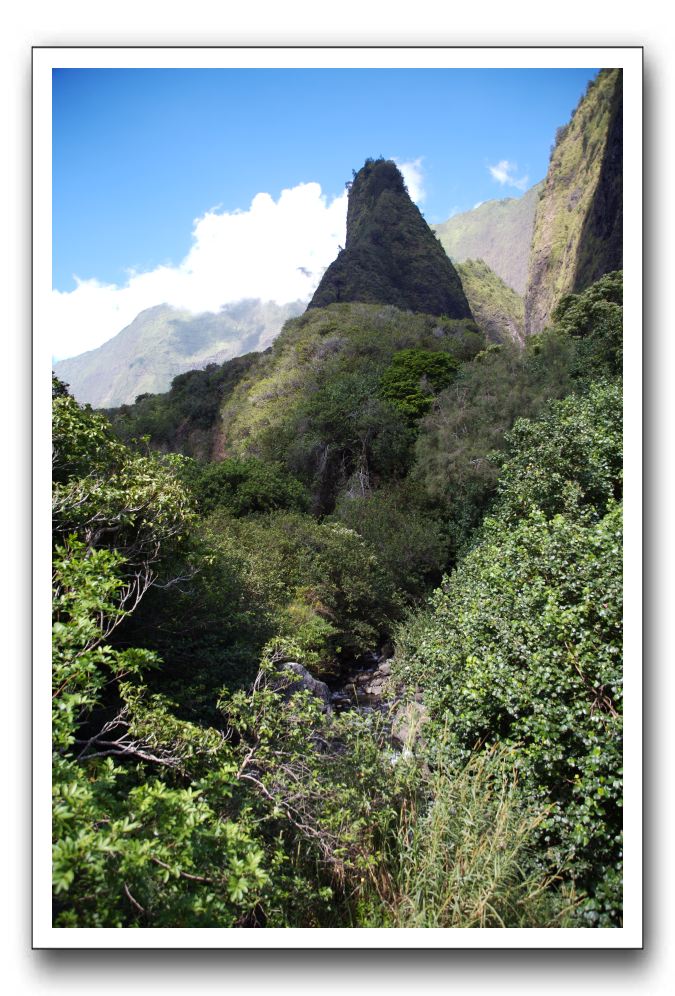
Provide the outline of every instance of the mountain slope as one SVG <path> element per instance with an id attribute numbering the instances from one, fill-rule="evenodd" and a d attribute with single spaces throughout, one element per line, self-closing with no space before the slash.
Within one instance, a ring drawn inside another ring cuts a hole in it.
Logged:
<path id="1" fill-rule="evenodd" d="M 174 377 L 186 371 L 225 361 L 235 356 L 266 348 L 287 319 L 299 313 L 304 305 L 298 302 L 283 305 L 257 300 L 246 300 L 227 305 L 218 313 L 191 314 L 163 304 L 143 311 L 115 337 L 96 349 L 55 364 L 54 371 L 60 379 L 70 385 L 71 392 L 79 402 L 99 407 L 110 407 L 132 403 L 139 394 L 167 391 Z"/>
<path id="2" fill-rule="evenodd" d="M 397 378 L 399 385 L 408 386 L 414 400 L 431 403 L 440 388 L 434 384 L 433 364 L 448 362 L 451 368 L 479 352 L 486 343 L 473 320 L 440 318 L 375 304 L 347 302 L 307 310 L 304 315 L 288 322 L 268 353 L 246 372 L 222 405 L 221 446 L 216 439 L 213 449 L 222 456 L 255 457 L 275 463 L 281 461 L 311 489 L 316 510 L 331 511 L 338 493 L 369 490 L 381 479 L 402 474 L 412 439 L 408 416 L 386 390 L 387 378 Z M 429 376 L 413 372 L 417 361 L 429 368 Z M 411 373 L 413 383 L 407 384 L 406 370 Z M 410 364 L 403 372 L 397 364 Z M 440 353 L 450 360 L 439 360 Z"/>
<path id="3" fill-rule="evenodd" d="M 570 291 L 580 292 L 605 273 L 622 268 L 622 75 L 620 69 L 604 69 L 590 85 L 568 124 L 559 130 L 551 158 L 542 196 L 537 207 L 529 266 L 525 308 L 526 334 L 532 334 L 544 328 L 561 297 Z"/>
<path id="4" fill-rule="evenodd" d="M 401 174 L 393 161 L 369 159 L 355 177 L 349 192 L 346 245 L 325 273 L 308 307 L 317 308 L 336 303 L 355 301 L 384 304 L 420 313 L 470 319 L 471 312 L 455 269 L 408 194 Z"/>
<path id="5" fill-rule="evenodd" d="M 443 223 L 431 226 L 438 236 L 447 254 L 453 261 L 462 262 L 468 259 L 482 259 L 510 287 L 523 296 L 526 290 L 529 253 L 534 225 L 535 210 L 544 181 L 533 187 L 521 197 L 487 201 L 470 211 L 455 215 Z"/>
<path id="6" fill-rule="evenodd" d="M 481 259 L 470 259 L 457 264 L 456 268 L 476 322 L 487 338 L 495 342 L 514 341 L 522 344 L 524 337 L 524 300 L 509 286 Z"/>

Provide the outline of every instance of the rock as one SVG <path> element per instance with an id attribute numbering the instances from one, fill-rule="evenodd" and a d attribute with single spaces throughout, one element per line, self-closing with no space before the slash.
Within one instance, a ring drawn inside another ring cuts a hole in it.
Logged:
<path id="1" fill-rule="evenodd" d="M 382 660 L 378 666 L 377 671 L 380 675 L 388 676 L 391 672 L 391 660 Z"/>
<path id="2" fill-rule="evenodd" d="M 322 308 L 337 302 L 358 301 L 393 305 L 399 309 L 457 319 L 473 320 L 458 274 L 448 256 L 408 194 L 401 172 L 393 161 L 369 159 L 355 176 L 349 190 L 345 247 L 324 273 L 307 309 Z"/>
<path id="3" fill-rule="evenodd" d="M 409 745 L 416 740 L 420 740 L 420 729 L 428 719 L 428 709 L 421 703 L 413 700 L 407 704 L 403 704 L 393 717 L 391 732 L 392 737 L 401 743 Z"/>
<path id="4" fill-rule="evenodd" d="M 340 709 L 347 708 L 353 704 L 353 699 L 349 696 L 341 692 L 336 692 L 331 695 L 331 702 L 335 707 Z"/>
<path id="5" fill-rule="evenodd" d="M 331 692 L 325 683 L 317 679 L 302 665 L 296 662 L 287 662 L 281 666 L 278 677 L 272 679 L 270 683 L 271 687 L 283 692 L 286 701 L 295 693 L 305 690 L 309 691 L 324 703 L 323 712 L 331 712 Z"/>

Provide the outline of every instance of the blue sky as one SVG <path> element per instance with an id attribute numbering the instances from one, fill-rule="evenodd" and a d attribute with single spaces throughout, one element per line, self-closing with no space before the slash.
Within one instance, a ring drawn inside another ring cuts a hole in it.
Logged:
<path id="1" fill-rule="evenodd" d="M 184 306 L 213 310 L 237 293 L 237 279 L 245 296 L 302 297 L 308 290 L 289 275 L 270 273 L 295 210 L 306 243 L 296 234 L 295 269 L 309 269 L 316 280 L 342 240 L 336 218 L 344 210 L 344 184 L 367 157 L 385 156 L 405 165 L 411 191 L 430 224 L 487 199 L 518 195 L 545 175 L 556 128 L 567 121 L 596 68 L 548 70 L 396 70 L 70 69 L 53 71 L 53 281 L 65 324 L 76 325 L 65 313 L 79 301 L 83 322 L 96 306 L 106 313 L 99 336 L 115 334 L 139 301 L 144 306 L 167 285 L 184 285 Z M 250 263 L 258 272 L 250 278 L 231 239 L 255 249 L 277 225 L 279 234 L 270 236 L 269 259 Z M 209 244 L 217 248 L 232 280 L 217 293 L 206 284 L 218 278 L 218 265 L 207 257 Z M 171 276 L 177 267 L 183 276 L 208 260 L 200 274 L 200 292 Z M 79 339 L 54 349 L 61 356 L 100 344 Z M 296 191 L 282 211 L 276 210 L 282 190 Z M 136 293 L 115 296 L 136 279 Z"/>

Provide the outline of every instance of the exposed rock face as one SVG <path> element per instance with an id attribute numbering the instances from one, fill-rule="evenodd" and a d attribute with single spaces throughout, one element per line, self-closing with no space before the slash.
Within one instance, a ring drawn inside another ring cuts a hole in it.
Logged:
<path id="1" fill-rule="evenodd" d="M 302 665 L 296 662 L 289 662 L 282 665 L 279 676 L 270 683 L 273 687 L 283 692 L 286 699 L 294 694 L 305 690 L 309 691 L 323 702 L 325 712 L 331 712 L 331 692 L 325 683 L 317 679 Z"/>
<path id="2" fill-rule="evenodd" d="M 560 130 L 551 158 L 543 192 L 536 213 L 525 303 L 525 330 L 527 335 L 541 331 L 548 324 L 552 312 L 564 294 L 583 290 L 605 273 L 622 267 L 622 72 L 618 69 L 601 70 L 576 109 L 569 124 Z"/>
<path id="3" fill-rule="evenodd" d="M 393 718 L 391 731 L 393 739 L 405 745 L 409 746 L 417 740 L 421 740 L 421 729 L 428 719 L 428 711 L 425 705 L 414 699 L 404 704 L 398 709 Z"/>
<path id="4" fill-rule="evenodd" d="M 405 310 L 455 318 L 471 318 L 471 311 L 458 276 L 447 255 L 407 193 L 401 173 L 393 162 L 385 160 L 369 160 L 356 175 L 349 193 L 346 245 L 325 273 L 308 307 L 318 308 L 345 301 L 389 304 Z"/>
<path id="5" fill-rule="evenodd" d="M 584 223 L 580 241 L 580 247 L 573 287 L 573 292 L 577 293 L 585 289 L 605 274 L 623 269 L 623 175 L 622 171 L 623 155 L 623 102 L 622 81 L 620 71 L 613 97 L 607 140 L 598 182 L 590 209 Z"/>

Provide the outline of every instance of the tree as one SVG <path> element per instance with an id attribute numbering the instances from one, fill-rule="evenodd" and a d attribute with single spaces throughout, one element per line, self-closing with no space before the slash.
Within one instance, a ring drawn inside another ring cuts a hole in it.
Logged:
<path id="1" fill-rule="evenodd" d="M 381 394 L 392 406 L 414 422 L 430 410 L 434 396 L 454 380 L 459 364 L 451 354 L 419 349 L 405 349 L 395 354 L 390 365 L 385 371 L 381 380 Z"/>

